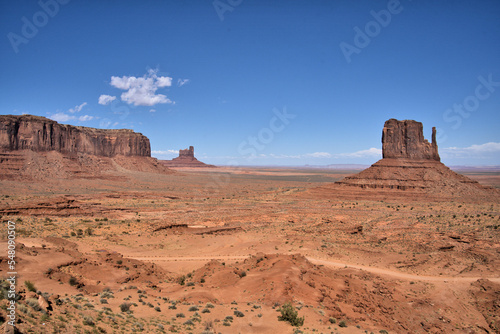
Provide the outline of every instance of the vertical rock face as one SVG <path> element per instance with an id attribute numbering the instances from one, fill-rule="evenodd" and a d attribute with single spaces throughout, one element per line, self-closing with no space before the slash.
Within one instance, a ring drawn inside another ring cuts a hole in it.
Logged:
<path id="1" fill-rule="evenodd" d="M 382 137 L 382 150 L 383 158 L 402 158 L 414 160 L 429 160 L 440 161 L 436 139 L 436 130 L 433 126 L 432 133 L 432 143 L 430 143 L 423 137 L 423 127 L 422 123 L 412 120 L 405 120 L 401 121 L 394 119 L 390 119 L 385 122 Z"/>
<path id="2" fill-rule="evenodd" d="M 151 157 L 151 152 L 149 140 L 146 136 L 127 129 L 118 130 L 98 129 L 60 124 L 48 118 L 29 115 L 16 116 L 10 115 L 0 115 L 0 151 L 32 150 L 37 152 L 56 151 L 65 154 L 84 153 L 106 157 L 113 157 L 117 155 Z"/>
<path id="3" fill-rule="evenodd" d="M 179 150 L 179 157 L 190 158 L 194 158 L 194 147 L 192 146 L 190 146 L 189 149 L 183 149 Z"/>

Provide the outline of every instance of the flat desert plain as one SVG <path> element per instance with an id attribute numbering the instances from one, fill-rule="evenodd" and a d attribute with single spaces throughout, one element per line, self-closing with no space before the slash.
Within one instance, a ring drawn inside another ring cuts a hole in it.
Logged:
<path id="1" fill-rule="evenodd" d="M 22 333 L 429 333 L 500 333 L 500 204 L 498 200 L 484 201 L 449 199 L 427 201 L 422 196 L 414 198 L 401 190 L 394 190 L 395 196 L 370 192 L 368 196 L 358 197 L 323 187 L 358 171 L 296 168 L 220 168 L 178 168 L 172 175 L 122 171 L 97 178 L 55 179 L 46 182 L 5 180 L 0 183 L 1 251 L 2 295 L 8 291 L 7 222 L 15 222 L 16 248 L 17 329 Z M 500 187 L 500 174 L 494 171 L 467 175 L 485 185 Z M 2 296 L 0 313 L 3 321 L 7 321 L 7 300 Z"/>

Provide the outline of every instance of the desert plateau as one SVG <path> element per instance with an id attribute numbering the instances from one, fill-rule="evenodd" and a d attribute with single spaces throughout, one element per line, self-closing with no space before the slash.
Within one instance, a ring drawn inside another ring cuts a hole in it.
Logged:
<path id="1" fill-rule="evenodd" d="M 25 125 L 25 132 L 9 138 L 11 143 L 23 142 L 25 147 L 12 146 L 2 154 L 3 175 L 11 174 L 0 181 L 0 214 L 4 225 L 15 224 L 18 297 L 16 331 L 20 333 L 471 333 L 498 333 L 500 326 L 500 209 L 498 190 L 500 177 L 497 171 L 457 174 L 440 163 L 436 144 L 412 137 L 421 134 L 422 126 L 419 122 L 390 120 L 385 123 L 383 140 L 384 158 L 365 171 L 272 167 L 181 167 L 168 169 L 149 156 L 78 154 L 44 146 L 33 135 L 38 127 L 56 129 L 61 125 L 43 118 L 22 115 L 15 122 Z M 9 291 L 9 256 L 1 255 L 2 290 Z M 4 139 L 13 118 L 4 117 L 0 137 Z M 8 235 L 5 229 L 2 235 L 2 254 L 8 254 Z M 61 169 L 55 174 L 46 170 L 46 163 Z M 80 127 L 78 137 L 84 138 L 89 130 Z M 0 314 L 5 322 L 9 312 L 3 307 Z M 393 149 L 402 144 L 405 150 Z"/>

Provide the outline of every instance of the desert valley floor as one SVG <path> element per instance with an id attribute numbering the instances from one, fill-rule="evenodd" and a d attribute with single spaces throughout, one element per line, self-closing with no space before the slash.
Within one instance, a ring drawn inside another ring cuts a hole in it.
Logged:
<path id="1" fill-rule="evenodd" d="M 374 191 L 356 199 L 346 191 L 331 190 L 328 185 L 358 171 L 307 169 L 241 168 L 179 168 L 169 175 L 122 170 L 92 178 L 37 180 L 1 180 L 0 185 L 0 214 L 4 227 L 10 219 L 16 226 L 18 288 L 21 299 L 17 302 L 18 329 L 23 333 L 371 333 L 500 333 L 500 204 L 498 200 L 465 201 L 443 198 L 430 201 L 395 190 L 396 197 Z M 299 328 L 277 318 L 285 302 L 291 302 L 305 322 Z M 500 173 L 496 172 L 464 173 L 485 185 L 500 188 Z M 7 228 L 1 230 L 0 274 L 5 279 L 7 270 Z M 4 298 L 0 312 L 5 322 L 6 306 Z M 3 279 L 2 292 L 9 288 Z"/>

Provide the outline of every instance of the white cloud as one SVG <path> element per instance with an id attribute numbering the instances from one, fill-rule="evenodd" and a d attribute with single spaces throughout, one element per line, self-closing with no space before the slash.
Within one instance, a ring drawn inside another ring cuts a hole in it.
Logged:
<path id="1" fill-rule="evenodd" d="M 461 148 L 457 147 L 444 148 L 439 151 L 445 156 L 452 157 L 483 157 L 500 154 L 500 143 L 492 142 L 487 142 L 489 143 L 479 144 L 480 145 L 475 144 L 468 147 Z"/>
<path id="2" fill-rule="evenodd" d="M 62 112 L 57 112 L 59 113 L 52 114 L 49 118 L 57 122 L 67 122 L 67 121 L 75 119 L 75 117 L 64 113 Z"/>
<path id="3" fill-rule="evenodd" d="M 172 84 L 172 79 L 171 77 L 167 77 L 161 76 L 163 77 L 157 77 L 156 81 L 159 88 L 160 87 L 170 87 Z"/>
<path id="4" fill-rule="evenodd" d="M 150 153 L 154 156 L 170 156 L 175 155 L 175 156 L 179 154 L 179 151 L 177 150 L 154 150 Z"/>
<path id="5" fill-rule="evenodd" d="M 382 157 L 382 150 L 377 148 L 369 148 L 371 149 L 357 151 L 352 153 L 344 153 L 338 154 L 338 157 L 347 157 L 358 158 L 377 157 Z"/>
<path id="6" fill-rule="evenodd" d="M 325 152 L 313 152 L 315 153 L 310 153 L 303 155 L 306 157 L 323 158 L 329 158 L 333 156 L 329 153 Z"/>
<path id="7" fill-rule="evenodd" d="M 172 78 L 163 76 L 157 77 L 157 70 L 150 70 L 142 77 L 126 76 L 120 77 L 112 76 L 110 84 L 119 89 L 125 90 L 127 91 L 121 94 L 122 101 L 137 106 L 153 106 L 162 103 L 174 103 L 163 94 L 156 94 L 157 88 L 169 87 L 172 83 Z"/>
<path id="8" fill-rule="evenodd" d="M 94 120 L 94 116 L 86 115 L 82 116 L 80 116 L 79 119 L 79 121 L 83 122 L 92 120 L 93 118 Z"/>
<path id="9" fill-rule="evenodd" d="M 109 104 L 116 99 L 116 96 L 112 96 L 103 94 L 104 95 L 100 95 L 98 102 L 99 104 L 103 105 L 107 105 Z"/>
<path id="10" fill-rule="evenodd" d="M 277 154 L 272 153 L 268 154 L 259 154 L 256 158 L 262 158 L 285 159 L 304 159 L 308 158 L 323 159 L 332 158 L 336 159 L 343 158 L 381 158 L 382 154 L 382 150 L 377 148 L 371 148 L 366 150 L 362 150 L 350 153 L 346 153 L 334 154 L 326 152 L 317 152 L 302 154 L 293 155 Z"/>
<path id="11" fill-rule="evenodd" d="M 156 112 L 156 109 L 150 109 L 149 111 L 152 113 Z"/>
<path id="12" fill-rule="evenodd" d="M 180 79 L 180 77 L 177 81 L 177 85 L 180 87 L 188 83 L 189 83 L 190 80 L 188 79 Z"/>
<path id="13" fill-rule="evenodd" d="M 87 102 L 85 102 L 80 105 L 75 106 L 74 108 L 71 108 L 67 111 L 71 113 L 76 113 L 81 111 L 83 108 L 83 107 L 87 105 Z"/>

